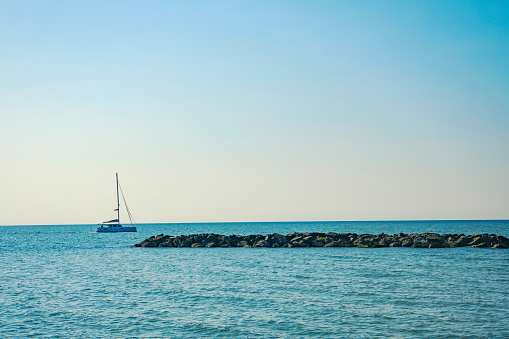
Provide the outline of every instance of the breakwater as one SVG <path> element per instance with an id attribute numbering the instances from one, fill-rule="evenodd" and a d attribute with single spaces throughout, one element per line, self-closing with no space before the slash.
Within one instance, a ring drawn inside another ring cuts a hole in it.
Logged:
<path id="1" fill-rule="evenodd" d="M 448 248 L 461 247 L 494 248 L 509 249 L 509 239 L 501 235 L 489 234 L 475 234 L 471 235 L 457 234 L 442 234 L 432 233 L 410 234 L 399 233 L 392 235 L 382 233 L 377 235 L 369 234 L 341 233 L 320 233 L 296 232 L 285 235 L 275 233 L 266 235 L 234 235 L 200 234 L 172 236 L 162 234 L 148 238 L 137 244 L 133 247 L 270 247 L 274 248 L 283 247 L 395 247 L 430 248 Z"/>

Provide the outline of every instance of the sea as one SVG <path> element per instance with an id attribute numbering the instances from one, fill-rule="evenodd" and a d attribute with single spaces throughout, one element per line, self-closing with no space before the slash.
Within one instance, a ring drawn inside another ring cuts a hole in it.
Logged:
<path id="1" fill-rule="evenodd" d="M 95 233 L 96 225 L 0 226 L 0 338 L 509 338 L 509 249 L 459 248 L 138 248 L 133 245 L 153 235 L 163 234 L 172 235 L 209 233 L 241 235 L 304 232 L 321 232 L 386 234 L 427 232 L 465 234 L 485 233 L 509 236 L 509 220 L 443 221 L 371 221 L 192 223 L 140 224 L 136 233 Z"/>

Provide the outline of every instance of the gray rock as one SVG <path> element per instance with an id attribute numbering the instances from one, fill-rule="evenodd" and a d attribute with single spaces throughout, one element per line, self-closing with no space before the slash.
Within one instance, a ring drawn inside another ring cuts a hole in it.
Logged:
<path id="1" fill-rule="evenodd" d="M 340 240 L 339 243 L 339 247 L 354 247 L 353 242 L 347 239 L 345 240 Z"/>
<path id="2" fill-rule="evenodd" d="M 303 240 L 306 244 L 311 245 L 312 241 L 314 241 L 316 238 L 313 236 L 307 236 L 303 238 Z"/>
<path id="3" fill-rule="evenodd" d="M 296 241 L 292 241 L 291 245 L 294 247 L 308 247 L 311 245 L 307 243 L 301 238 L 300 240 Z"/>
<path id="4" fill-rule="evenodd" d="M 297 236 L 293 237 L 290 241 L 290 243 L 293 243 L 291 244 L 298 242 L 302 240 L 303 238 L 299 236 Z"/>
<path id="5" fill-rule="evenodd" d="M 385 236 L 385 237 L 377 239 L 378 240 L 374 241 L 373 247 L 389 247 L 393 242 L 394 244 L 394 237 L 390 236 Z"/>
<path id="6" fill-rule="evenodd" d="M 503 243 L 497 243 L 493 245 L 492 248 L 496 248 L 505 249 L 509 248 L 509 246 Z"/>
<path id="7" fill-rule="evenodd" d="M 459 237 L 458 237 L 454 244 L 454 247 L 462 247 L 467 246 L 470 241 L 466 236 L 462 235 Z"/>
<path id="8" fill-rule="evenodd" d="M 484 244 L 485 242 L 485 238 L 484 240 L 482 236 L 475 236 L 473 240 L 468 243 L 468 245 L 473 247 L 480 244 Z"/>
<path id="9" fill-rule="evenodd" d="M 439 234 L 433 233 L 427 233 L 425 239 L 429 242 L 430 246 L 430 248 L 437 248 L 442 247 L 442 245 L 444 241 L 444 237 L 440 236 Z"/>
<path id="10" fill-rule="evenodd" d="M 354 242 L 353 240 L 353 245 L 360 247 L 372 247 L 375 240 L 375 236 L 367 234 L 362 234 L 364 235 L 360 235 Z"/>
<path id="11" fill-rule="evenodd" d="M 328 243 L 323 246 L 325 247 L 340 247 L 340 242 L 338 241 L 331 241 L 333 242 L 328 242 Z"/>
<path id="12" fill-rule="evenodd" d="M 253 247 L 271 247 L 269 243 L 265 240 L 260 240 L 254 243 Z"/>
<path id="13" fill-rule="evenodd" d="M 425 238 L 418 236 L 420 237 L 415 238 L 414 241 L 413 246 L 411 247 L 422 248 L 429 248 L 429 243 Z"/>
<path id="14" fill-rule="evenodd" d="M 173 242 L 173 240 L 171 239 L 165 242 L 160 244 L 159 247 L 174 247 Z"/>
<path id="15" fill-rule="evenodd" d="M 311 242 L 311 246 L 314 247 L 323 247 L 325 245 L 324 242 L 323 242 L 320 240 L 312 240 Z"/>
<path id="16" fill-rule="evenodd" d="M 153 243 L 157 246 L 162 243 L 167 242 L 169 238 L 169 236 L 165 236 L 161 234 L 161 235 L 156 236 L 155 239 L 152 240 Z"/>
<path id="17" fill-rule="evenodd" d="M 287 245 L 290 241 L 289 237 L 285 236 L 282 236 L 280 239 L 280 243 L 283 247 L 286 243 Z"/>

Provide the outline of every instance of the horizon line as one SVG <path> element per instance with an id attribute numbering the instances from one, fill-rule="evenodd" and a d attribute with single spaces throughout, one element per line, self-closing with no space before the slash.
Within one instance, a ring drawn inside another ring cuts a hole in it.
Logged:
<path id="1" fill-rule="evenodd" d="M 509 221 L 509 218 L 503 219 L 495 218 L 497 219 L 391 219 L 369 220 L 312 220 L 290 221 L 222 221 L 200 222 L 144 222 L 132 223 L 135 225 L 148 225 L 152 224 L 156 225 L 173 224 L 223 224 L 246 223 L 299 223 L 340 222 L 422 222 L 427 221 L 431 222 L 442 221 Z M 61 224 L 20 224 L 0 225 L 0 227 L 23 226 L 89 226 L 100 225 L 100 223 L 78 223 L 74 224 L 65 223 Z M 132 224 L 130 223 L 122 223 L 125 224 Z"/>

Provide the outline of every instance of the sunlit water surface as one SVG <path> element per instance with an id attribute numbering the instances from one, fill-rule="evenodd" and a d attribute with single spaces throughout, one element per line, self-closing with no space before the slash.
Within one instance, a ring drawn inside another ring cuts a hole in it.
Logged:
<path id="1" fill-rule="evenodd" d="M 137 233 L 99 234 L 92 225 L 34 226 L 0 226 L 0 338 L 168 338 L 172 337 L 277 338 L 373 338 L 377 337 L 424 338 L 509 338 L 509 250 L 465 248 L 447 249 L 380 248 L 136 248 L 130 246 L 150 236 L 163 233 L 172 235 L 204 233 L 229 234 L 261 234 L 303 231 L 373 233 L 420 233 L 432 230 L 438 233 L 494 233 L 509 236 L 509 221 L 401 221 L 393 222 L 225 223 L 203 224 L 142 224 Z"/>

